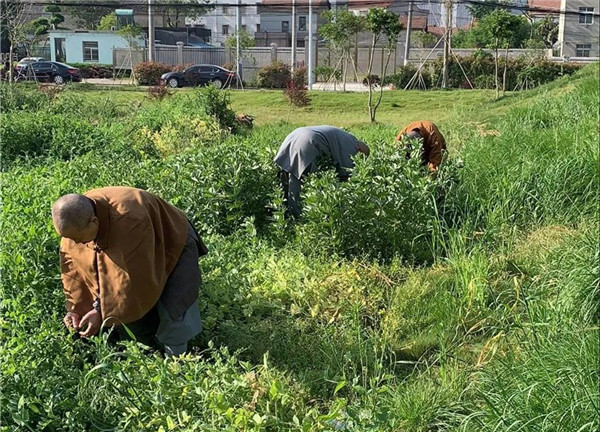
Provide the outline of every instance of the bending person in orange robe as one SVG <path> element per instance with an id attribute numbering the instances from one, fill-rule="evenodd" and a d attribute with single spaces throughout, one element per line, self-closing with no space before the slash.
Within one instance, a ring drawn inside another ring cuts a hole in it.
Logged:
<path id="1" fill-rule="evenodd" d="M 423 164 L 428 166 L 431 172 L 436 172 L 442 161 L 443 155 L 446 151 L 446 143 L 444 138 L 435 124 L 429 121 L 418 121 L 409 124 L 397 135 L 396 140 L 398 142 L 406 141 L 406 138 L 412 139 L 416 139 L 422 142 L 421 157 Z M 407 142 L 407 159 L 411 157 L 412 148 Z"/>

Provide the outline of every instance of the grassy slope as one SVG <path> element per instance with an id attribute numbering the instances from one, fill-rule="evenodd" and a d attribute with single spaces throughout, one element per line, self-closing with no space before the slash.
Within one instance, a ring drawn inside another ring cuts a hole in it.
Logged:
<path id="1" fill-rule="evenodd" d="M 4 420 L 41 430 L 38 421 L 47 421 L 56 431 L 90 427 L 90 421 L 130 430 L 151 430 L 177 422 L 179 430 L 265 430 L 302 430 L 334 430 L 378 431 L 485 430 L 538 431 L 597 430 L 597 318 L 593 318 L 597 299 L 597 173 L 597 68 L 531 92 L 514 94 L 494 103 L 485 92 L 393 93 L 381 112 L 382 127 L 365 127 L 364 95 L 316 94 L 311 108 L 293 111 L 293 124 L 327 123 L 348 126 L 370 141 L 390 140 L 399 125 L 422 116 L 441 121 L 454 152 L 466 163 L 440 241 L 443 251 L 431 267 L 409 268 L 399 261 L 385 264 L 305 255 L 291 245 L 281 248 L 250 235 L 211 238 L 211 253 L 202 261 L 204 276 L 203 302 L 208 303 L 206 336 L 233 350 L 243 348 L 241 364 L 227 354 L 214 353 L 203 359 L 192 357 L 180 366 L 135 353 L 118 362 L 100 341 L 90 348 L 63 340 L 56 325 L 37 318 L 44 313 L 53 316 L 61 295 L 58 291 L 48 306 L 42 295 L 26 290 L 15 295 L 9 286 L 9 324 L 2 371 L 11 395 L 3 394 Z M 73 185 L 68 173 L 85 167 L 86 159 L 49 170 L 14 171 L 22 183 L 10 186 L 15 197 L 27 190 L 32 197 L 24 211 L 30 224 L 45 226 L 30 246 L 27 232 L 7 236 L 4 243 L 24 260 L 3 256 L 4 278 L 48 290 L 57 287 L 52 268 L 54 257 L 46 252 L 55 242 L 45 213 L 36 210 Z M 232 95 L 235 109 L 256 115 L 260 125 L 285 118 L 289 111 L 279 92 L 249 92 Z M 75 183 L 80 189 L 107 180 L 130 179 L 129 174 L 96 167 L 101 176 L 87 172 Z M 257 142 L 274 146 L 292 126 L 259 127 Z M 22 215 L 16 197 L 3 211 L 16 227 Z M 32 385 L 22 378 L 32 368 L 39 368 L 46 380 Z M 450 218 L 459 218 L 462 225 L 452 227 Z M 175 185 L 164 185 L 166 197 Z M 326 116 L 315 107 L 329 107 Z M 29 320 L 42 325 L 32 330 Z"/>

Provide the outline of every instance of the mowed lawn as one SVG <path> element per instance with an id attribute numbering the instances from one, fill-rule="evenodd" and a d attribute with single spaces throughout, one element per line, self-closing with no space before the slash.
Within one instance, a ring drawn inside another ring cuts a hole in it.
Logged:
<path id="1" fill-rule="evenodd" d="M 281 90 L 229 90 L 232 108 L 237 112 L 254 116 L 256 125 L 265 125 L 282 122 L 286 122 L 297 125 L 329 124 L 342 127 L 369 124 L 368 92 L 348 92 L 310 91 L 311 106 L 300 108 L 291 106 Z M 383 92 L 382 102 L 377 112 L 377 123 L 389 125 L 399 125 L 419 119 L 430 119 L 441 123 L 455 118 L 462 111 L 470 111 L 478 120 L 490 113 L 490 105 L 498 105 L 498 111 L 505 111 L 508 105 L 501 100 L 494 102 L 494 92 L 490 90 L 455 90 L 409 91 L 398 90 Z M 146 104 L 151 102 L 146 91 L 131 87 L 86 87 L 73 86 L 68 91 L 76 94 L 85 92 L 89 98 L 102 100 L 108 98 L 117 104 Z M 189 92 L 194 90 L 185 88 L 173 92 Z M 517 97 L 510 95 L 505 98 L 514 99 Z"/>

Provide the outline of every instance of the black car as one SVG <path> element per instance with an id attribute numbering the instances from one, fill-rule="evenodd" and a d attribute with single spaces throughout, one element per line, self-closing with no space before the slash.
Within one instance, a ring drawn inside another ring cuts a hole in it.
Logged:
<path id="1" fill-rule="evenodd" d="M 26 79 L 38 81 L 53 82 L 56 84 L 62 84 L 68 81 L 79 82 L 81 81 L 81 77 L 79 69 L 63 63 L 51 61 L 41 61 L 37 62 L 34 62 L 24 67 L 20 74 Z"/>
<path id="2" fill-rule="evenodd" d="M 235 72 L 230 71 L 219 66 L 202 64 L 200 65 L 194 65 L 187 68 L 181 72 L 172 72 L 166 73 L 161 76 L 161 81 L 166 85 L 173 88 L 185 86 L 190 86 L 203 85 L 211 83 L 218 88 L 228 86 L 236 82 L 236 76 Z"/>

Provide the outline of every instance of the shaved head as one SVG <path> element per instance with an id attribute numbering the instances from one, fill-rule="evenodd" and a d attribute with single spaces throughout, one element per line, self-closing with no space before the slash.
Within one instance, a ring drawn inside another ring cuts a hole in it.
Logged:
<path id="1" fill-rule="evenodd" d="M 52 217 L 55 228 L 60 236 L 72 238 L 69 234 L 73 232 L 80 232 L 89 227 L 91 222 L 96 219 L 93 205 L 90 199 L 81 194 L 67 194 L 58 199 L 52 206 Z"/>
<path id="2" fill-rule="evenodd" d="M 369 146 L 365 143 L 359 140 L 356 146 L 357 147 L 357 151 L 363 154 L 368 157 L 370 154 L 370 150 Z"/>
<path id="3" fill-rule="evenodd" d="M 411 132 L 407 134 L 407 138 L 414 139 L 421 139 L 422 137 L 418 130 L 412 130 Z"/>

